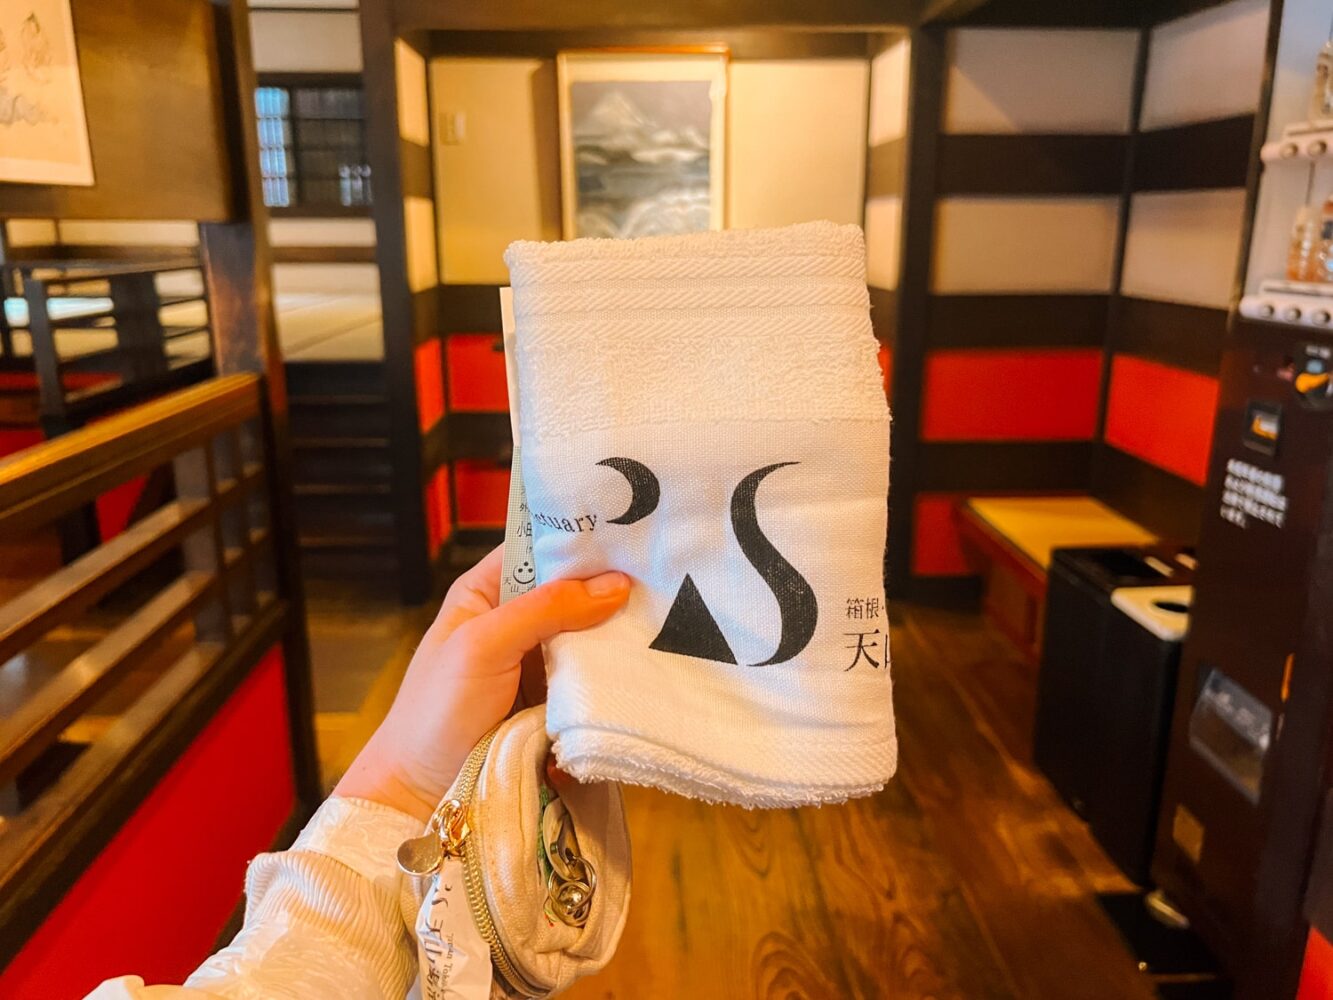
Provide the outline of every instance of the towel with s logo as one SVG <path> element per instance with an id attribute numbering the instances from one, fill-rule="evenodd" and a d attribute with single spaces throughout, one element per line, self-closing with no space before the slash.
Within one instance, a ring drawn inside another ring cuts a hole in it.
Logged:
<path id="1" fill-rule="evenodd" d="M 887 509 L 889 422 L 869 315 L 862 232 L 855 226 L 812 223 L 771 230 L 741 230 L 642 239 L 513 244 L 506 254 L 513 290 L 522 462 L 539 581 L 622 570 L 636 582 L 627 607 L 598 628 L 559 636 L 546 645 L 549 679 L 548 728 L 561 767 L 580 779 L 647 784 L 709 801 L 773 808 L 836 801 L 880 790 L 897 766 L 883 572 Z"/>

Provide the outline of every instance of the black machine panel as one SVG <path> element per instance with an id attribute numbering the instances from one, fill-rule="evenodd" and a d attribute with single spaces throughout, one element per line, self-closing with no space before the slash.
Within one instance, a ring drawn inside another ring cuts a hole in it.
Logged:
<path id="1" fill-rule="evenodd" d="M 1333 338 L 1276 325 L 1240 322 L 1226 354 L 1202 528 L 1190 633 L 1182 658 L 1153 869 L 1154 878 L 1183 909 L 1238 983 L 1238 998 L 1293 996 L 1304 933 L 1300 904 L 1324 781 L 1333 668 L 1333 604 L 1319 596 L 1333 597 L 1333 532 L 1326 487 L 1333 464 Z M 1250 978 L 1262 967 L 1264 983 Z"/>

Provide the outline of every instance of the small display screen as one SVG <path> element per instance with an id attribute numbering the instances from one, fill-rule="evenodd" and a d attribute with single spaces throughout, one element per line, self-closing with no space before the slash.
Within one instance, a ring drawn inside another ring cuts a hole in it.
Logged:
<path id="1" fill-rule="evenodd" d="M 1251 401 L 1247 404 L 1243 441 L 1246 446 L 1265 455 L 1272 456 L 1276 455 L 1281 431 L 1282 411 L 1280 404 L 1264 401 Z"/>
<path id="2" fill-rule="evenodd" d="M 1258 803 L 1265 759 L 1272 740 L 1273 715 L 1268 707 L 1218 669 L 1210 669 L 1192 712 L 1189 725 L 1190 746 L 1205 759 L 1252 802 Z"/>

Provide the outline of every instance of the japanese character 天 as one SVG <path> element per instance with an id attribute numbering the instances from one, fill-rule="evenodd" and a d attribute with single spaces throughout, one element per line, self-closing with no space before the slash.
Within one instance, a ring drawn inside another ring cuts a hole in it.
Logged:
<path id="1" fill-rule="evenodd" d="M 844 672 L 849 671 L 858 665 L 863 657 L 874 668 L 881 667 L 881 662 L 877 660 L 870 654 L 880 646 L 878 641 L 871 637 L 878 637 L 881 633 L 879 629 L 868 632 L 855 632 L 843 633 L 849 637 L 855 637 L 855 644 L 849 644 L 844 648 L 855 649 L 854 659 Z"/>

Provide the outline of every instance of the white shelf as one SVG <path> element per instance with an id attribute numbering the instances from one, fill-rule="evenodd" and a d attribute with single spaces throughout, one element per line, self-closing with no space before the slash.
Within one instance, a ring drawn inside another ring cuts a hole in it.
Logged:
<path id="1" fill-rule="evenodd" d="M 1261 148 L 1261 160 L 1266 163 L 1303 162 L 1317 161 L 1333 156 L 1333 120 L 1294 123 L 1285 128 L 1281 139 L 1267 143 Z"/>
<path id="2" fill-rule="evenodd" d="M 1320 329 L 1333 329 L 1333 285 L 1271 280 L 1263 283 L 1259 293 L 1242 297 L 1239 307 L 1240 314 L 1246 318 Z"/>
<path id="3" fill-rule="evenodd" d="M 1303 298 L 1316 298 L 1333 300 L 1333 283 L 1321 282 L 1301 282 L 1284 279 L 1267 279 L 1260 283 L 1260 293 L 1271 295 L 1292 295 Z"/>

